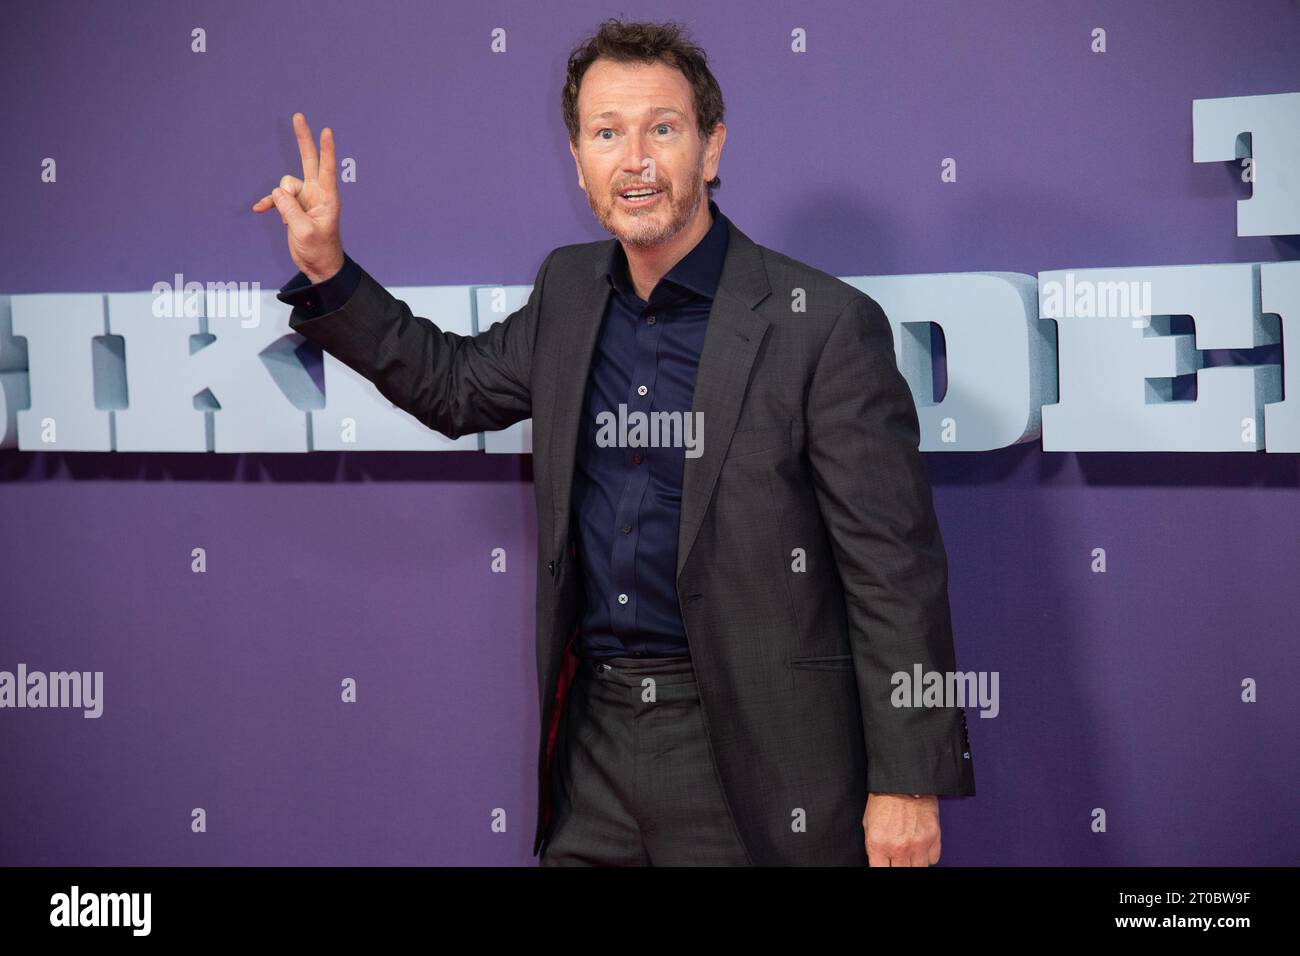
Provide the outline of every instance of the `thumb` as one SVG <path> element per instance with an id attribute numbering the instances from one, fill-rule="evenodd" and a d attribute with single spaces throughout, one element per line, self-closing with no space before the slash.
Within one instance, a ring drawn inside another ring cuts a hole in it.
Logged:
<path id="1" fill-rule="evenodd" d="M 296 227 L 300 228 L 312 225 L 296 198 L 280 187 L 272 190 L 271 197 L 285 224 L 291 227 Z"/>

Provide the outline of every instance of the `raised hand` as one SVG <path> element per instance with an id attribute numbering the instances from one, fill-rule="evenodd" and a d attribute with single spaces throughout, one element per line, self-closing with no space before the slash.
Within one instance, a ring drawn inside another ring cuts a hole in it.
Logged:
<path id="1" fill-rule="evenodd" d="M 288 175 L 282 177 L 278 187 L 252 205 L 252 211 L 260 213 L 276 207 L 287 229 L 288 248 L 294 263 L 314 283 L 331 277 L 343 267 L 344 258 L 339 229 L 340 203 L 337 187 L 335 151 L 332 130 L 327 127 L 322 130 L 319 156 L 312 133 L 303 114 L 297 111 L 292 118 L 303 167 L 301 179 Z"/>

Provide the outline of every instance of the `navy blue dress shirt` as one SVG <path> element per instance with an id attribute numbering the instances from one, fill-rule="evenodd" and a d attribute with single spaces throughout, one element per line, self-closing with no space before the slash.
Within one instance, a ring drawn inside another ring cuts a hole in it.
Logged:
<path id="1" fill-rule="evenodd" d="M 601 447 L 597 442 L 599 413 L 617 413 L 620 402 L 632 411 L 690 413 L 699 358 L 729 238 L 725 219 L 710 200 L 711 230 L 658 283 L 646 301 L 639 298 L 628 279 L 626 255 L 620 243 L 614 244 L 606 278 L 613 288 L 598 336 L 586 388 L 575 461 L 572 514 L 577 553 L 582 568 L 586 599 L 574 652 L 581 658 L 683 656 L 689 655 L 676 588 L 677 547 L 685 447 Z"/>
<path id="2" fill-rule="evenodd" d="M 577 447 L 573 487 L 572 528 L 584 584 L 585 599 L 574 653 L 591 658 L 681 656 L 689 655 L 676 588 L 677 543 L 686 448 L 603 445 L 597 442 L 601 412 L 618 416 L 620 403 L 631 413 L 677 412 L 683 419 L 690 414 L 699 359 L 727 247 L 728 223 L 710 199 L 711 229 L 658 283 L 646 301 L 631 286 L 623 245 L 614 242 L 606 276 L 612 290 L 597 339 L 585 393 Z M 345 266 L 334 276 L 313 285 L 300 271 L 276 297 L 317 317 L 344 305 L 359 282 L 359 267 L 345 254 Z"/>

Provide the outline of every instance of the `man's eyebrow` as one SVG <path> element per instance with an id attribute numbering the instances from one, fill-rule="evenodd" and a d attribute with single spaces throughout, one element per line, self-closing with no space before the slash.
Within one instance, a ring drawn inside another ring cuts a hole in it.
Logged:
<path id="1" fill-rule="evenodd" d="M 621 112 L 616 110 L 609 110 L 594 114 L 587 118 L 587 124 L 609 118 L 621 118 Z M 668 113 L 683 117 L 685 115 L 681 111 L 670 107 L 658 107 L 651 111 L 655 115 L 660 115 Z"/>

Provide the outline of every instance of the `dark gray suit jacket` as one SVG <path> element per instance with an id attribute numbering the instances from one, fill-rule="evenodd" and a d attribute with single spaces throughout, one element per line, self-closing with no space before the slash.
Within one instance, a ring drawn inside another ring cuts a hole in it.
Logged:
<path id="1" fill-rule="evenodd" d="M 919 447 L 918 419 L 909 387 L 897 368 L 890 324 L 876 301 L 838 279 L 755 243 L 733 225 L 700 359 L 692 411 L 703 413 L 703 455 L 685 459 L 677 561 L 677 590 L 714 760 L 732 816 L 753 864 L 866 864 L 862 818 L 868 791 L 962 795 L 975 793 L 964 711 L 953 707 L 895 707 L 891 674 L 955 670 L 944 548 Z M 393 403 L 448 437 L 505 427 L 531 416 L 538 533 L 536 645 L 540 719 L 535 855 L 547 835 L 555 731 L 575 664 L 570 650 L 583 592 L 570 531 L 570 497 L 586 376 L 610 289 L 603 277 L 614 239 L 558 247 L 543 261 L 526 305 L 475 337 L 443 332 L 366 275 L 344 308 L 313 319 L 295 308 L 289 325 L 370 380 Z"/>

